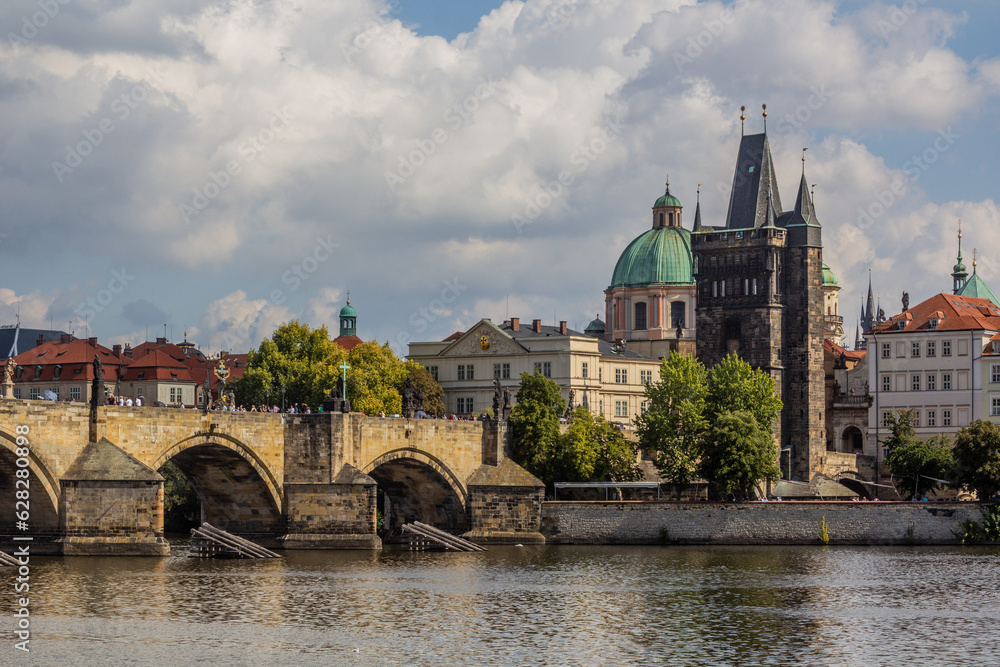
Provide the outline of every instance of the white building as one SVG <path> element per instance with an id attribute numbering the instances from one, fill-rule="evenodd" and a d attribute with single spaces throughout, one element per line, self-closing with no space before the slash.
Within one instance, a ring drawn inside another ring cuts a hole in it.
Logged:
<path id="1" fill-rule="evenodd" d="M 1000 423 L 1000 311 L 990 299 L 942 292 L 870 329 L 865 335 L 868 348 L 869 386 L 874 400 L 869 415 L 867 454 L 876 455 L 880 463 L 886 452 L 877 442 L 886 436 L 885 419 L 889 412 L 913 411 L 917 435 L 922 438 L 944 433 L 953 439 L 958 429 L 977 419 L 988 419 Z"/>
<path id="2" fill-rule="evenodd" d="M 596 321 L 588 329 L 589 335 L 568 329 L 564 321 L 557 326 L 542 325 L 540 320 L 534 320 L 530 326 L 521 324 L 518 317 L 498 325 L 485 318 L 464 333 L 456 334 L 443 341 L 410 343 L 408 358 L 427 368 L 444 389 L 446 410 L 457 415 L 480 414 L 493 406 L 494 377 L 515 396 L 522 372 L 541 374 L 559 384 L 564 399 L 589 410 L 610 420 L 629 424 L 643 408 L 645 385 L 658 380 L 660 362 L 604 341 L 601 337 L 603 330 Z"/>

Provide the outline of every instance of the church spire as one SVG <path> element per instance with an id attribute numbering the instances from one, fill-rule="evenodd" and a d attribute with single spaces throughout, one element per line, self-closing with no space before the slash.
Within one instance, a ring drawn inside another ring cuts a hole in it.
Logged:
<path id="1" fill-rule="evenodd" d="M 702 227 L 700 207 L 700 189 L 701 185 L 699 182 L 697 192 L 697 199 L 695 216 L 694 221 L 693 231 L 696 232 L 702 231 Z"/>
<path id="2" fill-rule="evenodd" d="M 961 227 L 962 222 L 960 218 L 958 221 L 958 250 L 957 261 L 953 269 L 952 278 L 953 276 L 953 293 L 957 295 L 967 282 L 967 275 L 966 268 L 962 260 L 961 245 L 962 232 Z"/>

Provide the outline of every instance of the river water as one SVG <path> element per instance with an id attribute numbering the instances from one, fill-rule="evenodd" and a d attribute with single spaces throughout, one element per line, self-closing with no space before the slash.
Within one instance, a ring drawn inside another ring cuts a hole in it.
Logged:
<path id="1" fill-rule="evenodd" d="M 561 664 L 576 665 L 1000 665 L 1000 548 L 751 547 L 494 547 L 485 553 L 288 551 L 280 562 L 190 559 L 181 543 L 170 558 L 33 558 L 31 574 L 32 653 L 13 650 L 13 570 L 0 568 L 0 665 L 256 665 Z"/>

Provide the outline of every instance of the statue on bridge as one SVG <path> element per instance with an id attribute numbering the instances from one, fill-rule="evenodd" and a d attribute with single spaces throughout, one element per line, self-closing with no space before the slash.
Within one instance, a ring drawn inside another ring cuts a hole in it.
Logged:
<path id="1" fill-rule="evenodd" d="M 103 403 L 104 399 L 104 384 L 103 377 L 104 373 L 103 369 L 103 365 L 96 353 L 92 365 L 94 377 L 92 381 L 91 407 L 95 409 Z"/>
<path id="2" fill-rule="evenodd" d="M 412 379 L 408 377 L 404 384 L 402 395 L 402 406 L 403 416 L 408 419 L 412 419 L 417 411 L 422 409 L 422 392 L 418 392 L 413 384 Z"/>
<path id="3" fill-rule="evenodd" d="M 16 367 L 16 364 L 12 357 L 7 359 L 4 369 L 3 378 L 2 389 L 0 389 L 0 397 L 7 398 L 13 398 L 13 390 L 14 384 L 13 379 Z"/>
<path id="4" fill-rule="evenodd" d="M 323 412 L 338 412 L 347 413 L 351 412 L 351 406 L 346 394 L 346 373 L 350 368 L 346 361 L 339 367 L 342 371 L 342 375 L 337 380 L 336 385 L 322 405 Z"/>
<path id="5" fill-rule="evenodd" d="M 493 383 L 494 387 L 493 406 L 493 411 L 494 419 L 498 420 L 502 419 L 502 389 L 499 377 L 495 377 Z"/>

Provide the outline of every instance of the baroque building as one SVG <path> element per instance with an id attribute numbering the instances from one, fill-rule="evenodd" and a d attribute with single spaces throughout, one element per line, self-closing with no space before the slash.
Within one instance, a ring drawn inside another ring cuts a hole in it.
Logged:
<path id="1" fill-rule="evenodd" d="M 691 236 L 697 304 L 696 315 L 697 356 L 710 368 L 732 352 L 771 375 L 784 405 L 775 432 L 782 451 L 784 469 L 793 476 L 807 481 L 824 470 L 827 449 L 825 418 L 826 402 L 823 343 L 826 326 L 821 227 L 814 208 L 803 168 L 793 209 L 783 209 L 766 132 L 741 138 L 725 224 L 715 227 L 702 225 Z"/>

